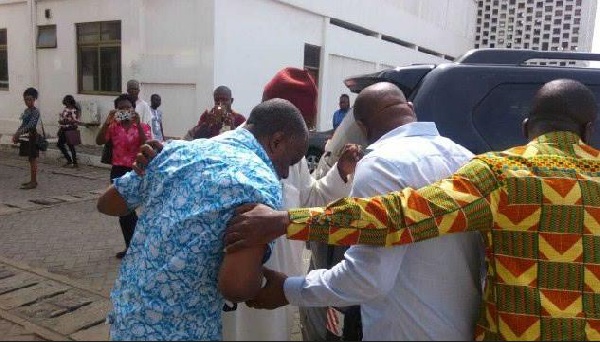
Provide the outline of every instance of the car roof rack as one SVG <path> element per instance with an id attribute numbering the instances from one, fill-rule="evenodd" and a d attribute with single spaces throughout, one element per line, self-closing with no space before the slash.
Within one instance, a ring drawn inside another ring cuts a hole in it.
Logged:
<path id="1" fill-rule="evenodd" d="M 520 65 L 530 60 L 536 59 L 551 60 L 587 61 L 600 61 L 600 54 L 573 52 L 543 51 L 519 49 L 496 49 L 489 48 L 485 49 L 477 49 L 471 50 L 459 58 L 454 62 L 462 64 L 491 64 L 514 65 Z"/>

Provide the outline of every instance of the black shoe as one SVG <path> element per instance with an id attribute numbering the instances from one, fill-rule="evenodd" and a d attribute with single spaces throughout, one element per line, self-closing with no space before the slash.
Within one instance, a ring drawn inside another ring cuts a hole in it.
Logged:
<path id="1" fill-rule="evenodd" d="M 121 259 L 126 255 L 127 251 L 126 250 L 116 253 L 116 255 L 115 255 L 117 259 Z"/>
<path id="2" fill-rule="evenodd" d="M 37 186 L 37 182 L 30 182 L 23 185 L 21 185 L 20 189 L 27 190 L 31 189 L 35 189 Z"/>

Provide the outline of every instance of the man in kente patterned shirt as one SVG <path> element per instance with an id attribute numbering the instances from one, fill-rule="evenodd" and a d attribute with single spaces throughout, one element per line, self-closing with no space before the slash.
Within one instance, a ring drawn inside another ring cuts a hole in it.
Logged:
<path id="1" fill-rule="evenodd" d="M 281 207 L 282 193 L 279 178 L 287 178 L 290 166 L 302 159 L 308 147 L 308 130 L 300 113 L 289 101 L 274 99 L 256 106 L 250 115 L 247 125 L 213 139 L 199 139 L 191 142 L 175 141 L 165 145 L 164 149 L 146 168 L 144 178 L 131 172 L 118 179 L 98 200 L 98 210 L 109 215 L 118 215 L 138 207 L 143 208 L 128 252 L 123 261 L 111 295 L 113 309 L 109 316 L 112 340 L 221 340 L 221 312 L 225 298 L 236 303 L 254 297 L 262 283 L 262 264 L 271 252 L 267 245 L 257 246 L 236 253 L 223 255 L 223 237 L 227 220 L 232 216 L 236 207 L 243 203 L 258 202 L 274 207 Z"/>
<path id="2" fill-rule="evenodd" d="M 388 246 L 407 244 L 447 234 L 478 230 L 485 236 L 487 275 L 482 305 L 474 336 L 478 340 L 600 340 L 600 152 L 585 143 L 590 139 L 592 126 L 597 117 L 597 105 L 592 91 L 577 81 L 562 79 L 547 83 L 536 94 L 531 112 L 522 127 L 530 143 L 501 152 L 486 153 L 475 157 L 450 177 L 417 190 L 409 188 L 372 198 L 348 198 L 337 201 L 324 208 L 298 209 L 280 213 L 262 205 L 239 208 L 226 237 L 227 252 L 286 234 L 290 239 L 311 240 L 344 245 L 364 244 Z M 259 295 L 253 306 L 268 308 L 288 304 L 287 293 L 302 296 L 302 289 L 292 289 L 282 274 L 268 272 L 267 296 Z M 262 229 L 259 233 L 249 229 L 259 224 Z"/>

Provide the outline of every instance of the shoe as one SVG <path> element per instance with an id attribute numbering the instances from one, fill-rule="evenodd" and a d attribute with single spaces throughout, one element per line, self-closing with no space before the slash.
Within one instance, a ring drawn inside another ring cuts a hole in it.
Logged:
<path id="1" fill-rule="evenodd" d="M 72 166 L 72 168 L 79 168 L 79 167 L 78 163 L 73 163 Z"/>
<path id="2" fill-rule="evenodd" d="M 25 184 L 20 187 L 20 189 L 28 190 L 29 189 L 35 189 L 37 186 L 37 182 L 30 182 L 26 184 Z"/>
<path id="3" fill-rule="evenodd" d="M 116 253 L 115 257 L 118 259 L 121 259 L 126 255 L 127 251 L 125 250 L 117 253 Z"/>
<path id="4" fill-rule="evenodd" d="M 31 181 L 27 181 L 29 182 L 25 182 L 21 183 L 21 186 L 23 186 L 27 185 L 31 183 Z"/>
<path id="5" fill-rule="evenodd" d="M 68 162 L 64 164 L 63 163 L 62 167 L 67 168 L 71 168 L 73 164 L 72 162 Z"/>

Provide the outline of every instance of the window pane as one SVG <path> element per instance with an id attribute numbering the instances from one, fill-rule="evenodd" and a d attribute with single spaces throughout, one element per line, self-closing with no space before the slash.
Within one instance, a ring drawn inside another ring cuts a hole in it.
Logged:
<path id="1" fill-rule="evenodd" d="M 525 139 L 522 135 L 521 124 L 530 108 L 531 100 L 542 84 L 504 84 L 497 87 L 488 94 L 474 110 L 473 119 L 476 128 L 492 149 L 500 151 L 516 145 L 525 143 Z"/>
<path id="2" fill-rule="evenodd" d="M 56 25 L 50 26 L 42 26 L 38 27 L 37 47 L 46 48 L 53 48 L 57 46 L 56 31 Z"/>
<path id="3" fill-rule="evenodd" d="M 98 52 L 97 48 L 80 48 L 80 66 L 81 88 L 82 91 L 93 91 L 98 89 Z"/>
<path id="4" fill-rule="evenodd" d="M 320 66 L 320 47 L 315 45 L 305 44 L 304 49 L 304 66 L 306 66 L 314 68 L 319 68 Z"/>
<path id="5" fill-rule="evenodd" d="M 107 23 L 102 23 L 101 28 L 101 40 L 105 41 L 108 40 L 120 40 L 121 38 L 121 27 L 120 22 L 111 22 Z"/>
<path id="6" fill-rule="evenodd" d="M 121 89 L 121 51 L 120 47 L 106 47 L 104 48 L 100 48 L 101 74 L 101 85 L 100 90 L 105 91 L 110 91 L 119 92 Z"/>
<path id="7" fill-rule="evenodd" d="M 77 28 L 78 42 L 95 42 L 99 41 L 100 23 L 88 23 L 84 24 L 78 24 Z"/>
<path id="8" fill-rule="evenodd" d="M 4 49 L 0 49 L 0 89 L 7 89 L 8 87 L 8 70 L 7 51 Z"/>

